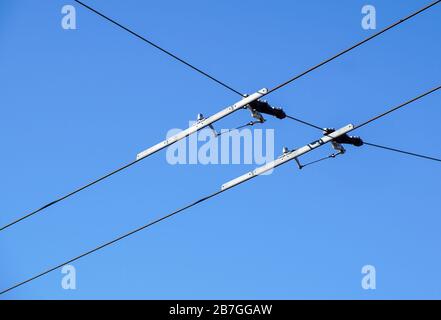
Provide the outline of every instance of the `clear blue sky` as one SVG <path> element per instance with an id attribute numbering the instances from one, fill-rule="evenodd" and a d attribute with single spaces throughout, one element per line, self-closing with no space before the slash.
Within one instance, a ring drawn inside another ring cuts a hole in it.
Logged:
<path id="1" fill-rule="evenodd" d="M 441 200 L 439 195 L 441 171 L 440 164 L 374 149 L 349 147 L 346 156 L 299 171 L 293 162 L 281 167 L 270 176 L 261 177 L 119 243 L 74 263 L 77 270 L 77 291 L 62 290 L 59 270 L 6 294 L 1 299 L 154 298 L 362 298 L 441 298 L 441 259 L 440 252 Z M 209 115 L 236 101 L 238 97 L 77 5 L 77 31 L 64 31 L 60 26 L 62 6 L 72 1 L 5 1 L 0 3 L 0 128 L 1 142 L 0 173 L 0 221 L 2 225 L 131 160 L 140 151 L 162 139 L 169 128 L 185 128 L 198 112 Z M 244 92 L 271 87 L 374 32 L 361 29 L 361 6 L 372 3 L 377 9 L 377 28 L 382 28 L 428 3 L 428 0 L 398 1 L 201 1 L 145 1 L 87 0 L 86 2 Z M 163 152 L 0 234 L 0 290 L 5 288 L 220 188 L 221 184 L 256 167 L 252 165 L 168 165 Z M 284 107 L 288 113 L 324 126 L 335 127 L 357 123 L 440 84 L 440 47 L 441 6 L 436 7 L 364 46 L 268 97 L 271 103 Z M 441 157 L 439 120 L 441 116 L 441 95 L 436 93 L 357 132 L 365 140 Z M 275 128 L 276 153 L 284 146 L 295 148 L 320 137 L 318 132 L 287 120 L 269 119 L 264 128 Z M 361 267 L 369 263 L 377 267 L 377 290 L 366 291 L 361 288 Z M 239 112 L 218 124 L 223 128 L 235 127 L 249 120 L 248 112 Z M 331 152 L 327 146 L 305 158 L 314 159 Z"/>

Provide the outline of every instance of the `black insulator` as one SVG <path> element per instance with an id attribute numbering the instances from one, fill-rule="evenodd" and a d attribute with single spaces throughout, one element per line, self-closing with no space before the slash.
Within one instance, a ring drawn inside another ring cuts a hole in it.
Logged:
<path id="1" fill-rule="evenodd" d="M 253 109 L 257 111 L 257 112 L 267 114 L 275 117 L 279 119 L 284 119 L 286 116 L 285 112 L 280 108 L 275 108 L 271 106 L 268 102 L 264 101 L 257 100 L 252 102 L 248 105 Z"/>
<path id="2" fill-rule="evenodd" d="M 363 145 L 363 141 L 360 137 L 356 136 L 350 136 L 346 134 L 344 134 L 334 139 L 335 142 L 342 144 L 348 144 L 359 147 Z M 329 134 L 335 131 L 335 129 L 325 129 L 325 134 Z"/>

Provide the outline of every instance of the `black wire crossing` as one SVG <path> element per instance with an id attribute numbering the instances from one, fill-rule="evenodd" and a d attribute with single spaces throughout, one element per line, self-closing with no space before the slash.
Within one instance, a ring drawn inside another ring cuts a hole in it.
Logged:
<path id="1" fill-rule="evenodd" d="M 265 95 L 273 92 L 306 75 L 316 69 L 326 64 L 347 53 L 393 28 L 414 17 L 441 2 L 441 0 L 437 0 L 389 26 L 369 37 L 312 67 L 268 91 Z M 135 32 L 109 17 L 80 1 L 74 0 L 80 5 L 108 21 L 138 38 L 178 61 L 219 84 L 238 95 L 245 96 L 244 94 L 212 76 L 179 57 L 136 32 Z M 75 190 L 32 211 L 0 228 L 0 232 L 60 202 L 90 187 L 135 164 L 145 158 L 142 158 L 129 163 Z M 322 130 L 322 128 L 292 116 L 286 116 L 290 119 L 311 127 L 312 127 Z"/>
<path id="2" fill-rule="evenodd" d="M 146 224 L 114 239 L 96 247 L 86 252 L 64 262 L 48 269 L 34 276 L 16 284 L 0 292 L 0 295 L 4 294 L 14 289 L 39 278 L 67 264 L 71 263 L 102 249 L 115 243 L 152 226 L 175 215 L 212 198 L 220 194 L 229 189 L 222 189 L 209 195 L 199 199 L 168 214 L 160 218 Z M 428 94 L 423 94 L 416 98 L 409 100 L 413 102 L 426 96 Z M 396 107 L 383 114 L 387 114 L 394 111 L 399 109 Z M 331 156 L 314 161 L 317 162 L 324 160 Z M 375 121 L 374 120 L 370 121 L 367 121 L 366 124 Z M 428 92 L 434 92 L 432 89 Z M 310 163 L 303 166 L 313 164 Z M 405 104 L 401 104 L 401 106 Z"/>

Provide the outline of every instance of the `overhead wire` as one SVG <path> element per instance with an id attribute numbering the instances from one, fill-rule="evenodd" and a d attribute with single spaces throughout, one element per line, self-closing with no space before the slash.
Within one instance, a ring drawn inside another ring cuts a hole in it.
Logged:
<path id="1" fill-rule="evenodd" d="M 71 263 L 102 249 L 115 243 L 126 238 L 143 230 L 152 226 L 177 214 L 192 207 L 205 201 L 216 196 L 225 191 L 226 190 L 221 190 L 213 193 L 209 195 L 199 199 L 164 216 L 146 224 L 122 235 L 112 240 L 98 246 L 64 262 L 48 269 L 38 274 L 16 284 L 4 290 L 0 291 L 0 296 L 14 289 L 41 277 L 63 266 Z"/>
<path id="2" fill-rule="evenodd" d="M 441 86 L 437 86 L 421 94 L 398 105 L 388 110 L 365 121 L 355 126 L 352 131 L 356 130 L 369 124 L 396 111 L 401 109 L 406 106 L 431 94 L 441 89 Z M 389 147 L 371 143 L 367 142 L 363 140 L 363 144 L 374 147 L 380 148 L 405 154 L 436 161 L 441 161 L 441 159 L 436 158 L 410 152 Z M 303 165 L 302 167 L 322 161 L 332 157 L 332 155 L 327 157 L 319 159 L 308 164 Z M 320 126 L 307 122 L 304 123 L 308 125 L 319 130 L 324 130 Z M 299 122 L 305 122 L 303 120 L 294 119 Z"/>
<path id="3" fill-rule="evenodd" d="M 286 117 L 297 122 L 305 125 L 319 130 L 322 131 L 325 129 L 321 127 L 306 121 L 300 119 L 289 115 L 286 115 Z"/>
<path id="4" fill-rule="evenodd" d="M 29 213 L 24 215 L 1 227 L 0 228 L 0 232 L 5 230 L 22 221 L 60 202 L 86 189 L 103 180 L 108 178 L 113 175 L 123 170 L 132 166 L 136 163 L 140 161 L 145 158 L 141 158 L 124 165 L 111 172 L 80 187 L 71 192 L 68 193 L 44 205 L 37 209 L 32 211 Z"/>
<path id="5" fill-rule="evenodd" d="M 382 145 L 380 145 L 364 141 L 364 144 L 369 146 L 386 150 L 396 152 L 402 154 L 408 155 L 421 158 L 428 160 L 436 161 L 437 162 L 441 162 L 441 159 L 439 158 L 431 157 L 429 156 L 416 153 L 398 149 Z"/>
<path id="6" fill-rule="evenodd" d="M 96 247 L 86 252 L 64 262 L 48 269 L 36 275 L 18 283 L 4 290 L 0 291 L 0 295 L 4 294 L 14 289 L 39 278 L 67 264 L 69 264 L 93 253 L 97 251 L 113 244 L 128 237 L 145 229 L 152 226 L 177 214 L 196 205 L 208 200 L 220 194 L 229 189 L 222 189 L 197 200 L 166 215 L 120 236 L 114 239 Z M 332 157 L 332 155 L 325 158 L 320 159 L 314 162 L 314 163 L 325 160 L 327 158 Z M 419 95 L 419 99 L 427 95 Z M 412 102 L 416 101 L 416 99 L 411 99 Z M 310 163 L 303 166 L 313 164 Z M 398 108 L 392 108 L 396 110 Z"/>
<path id="7" fill-rule="evenodd" d="M 435 92 L 440 89 L 441 89 L 441 86 L 437 86 L 430 90 L 423 93 L 418 96 L 407 101 L 401 104 L 382 113 L 366 121 L 355 126 L 353 130 L 358 129 L 365 126 L 370 123 L 379 119 L 387 115 L 404 107 L 411 103 L 416 101 L 430 94 Z"/>
<path id="8" fill-rule="evenodd" d="M 328 63 L 364 44 L 390 30 L 409 20 L 441 2 L 441 0 L 436 0 L 403 18 L 397 21 L 368 37 L 360 41 L 354 45 L 313 66 L 299 74 L 291 78 L 267 91 L 266 95 L 278 90 Z M 244 97 L 246 95 L 217 79 L 165 49 L 148 39 L 111 18 L 79 0 L 73 0 L 87 9 L 101 17 L 145 42 L 186 65 L 192 69 L 205 76 L 233 92 Z"/>
<path id="9" fill-rule="evenodd" d="M 87 9 L 108 21 L 122 29 L 126 31 L 153 47 L 157 49 L 176 60 L 182 63 L 190 68 L 195 71 L 210 79 L 232 92 L 243 97 L 244 95 L 239 91 L 233 88 L 229 85 L 224 82 L 219 80 L 213 76 L 204 71 L 192 64 L 181 58 L 169 51 L 136 32 L 123 25 L 118 22 L 86 4 L 78 0 L 73 0 L 82 6 Z"/>
<path id="10" fill-rule="evenodd" d="M 5 230 L 22 221 L 62 201 L 96 184 L 101 181 L 106 179 L 119 172 L 130 167 L 144 159 L 148 157 L 144 157 L 139 159 L 132 161 L 92 181 L 60 197 L 21 217 L 12 221 L 4 226 L 0 227 L 0 232 Z M 257 122 L 252 121 L 245 124 L 229 130 L 216 133 L 216 138 L 224 134 L 232 132 L 234 130 L 239 130 L 246 127 L 255 125 Z M 149 157 L 153 155 L 155 153 L 151 153 Z"/>
<path id="11" fill-rule="evenodd" d="M 268 91 L 265 95 L 267 95 L 281 88 L 341 56 L 389 30 L 414 17 L 441 2 L 441 0 L 437 0 L 416 11 L 402 19 L 392 24 L 371 36 L 331 57 L 301 73 Z M 93 8 L 78 0 L 74 0 L 79 4 L 110 22 L 149 44 L 177 60 L 181 62 L 198 72 L 220 84 L 226 88 L 244 97 L 245 95 L 227 85 L 173 54 L 137 33 L 117 22 Z M 55 204 L 60 202 L 85 189 L 133 165 L 142 159 L 138 159 L 99 178 L 55 200 L 50 202 L 35 210 L 15 220 L 0 228 L 0 232 L 48 208 Z M 292 116 L 287 116 L 287 118 L 317 129 L 322 130 L 320 127 Z M 391 110 L 387 112 L 367 121 L 364 123 L 357 126 L 359 128 L 395 110 Z M 398 109 L 413 101 L 410 101 L 395 108 Z M 438 90 L 439 88 L 434 88 L 432 92 Z M 428 92 L 423 95 L 431 94 Z M 417 97 L 415 100 L 419 99 L 421 97 Z"/>
<path id="12" fill-rule="evenodd" d="M 99 246 L 63 263 L 38 274 L 7 289 L 0 292 L 2 294 L 34 280 L 63 266 L 95 252 L 164 220 L 178 213 L 190 208 L 215 196 L 223 192 L 221 190 L 200 199 L 167 215 L 160 218 L 104 244 Z M 373 35 L 345 50 L 300 74 L 279 85 L 268 91 L 268 94 L 281 88 L 329 62 L 361 45 L 387 31 L 433 6 L 439 3 L 441 0 L 439 0 L 430 4 Z M 226 88 L 244 97 L 244 95 L 192 65 L 160 47 L 143 37 L 81 2 L 77 0 L 74 0 L 78 3 L 123 29 L 181 62 L 198 72 L 220 84 Z M 56 203 L 63 200 L 72 195 L 140 161 L 136 160 L 120 168 L 56 200 L 51 202 L 37 210 L 0 229 L 0 231 Z M 441 88 L 437 87 L 425 93 L 367 121 L 354 128 L 359 128 L 409 104 Z M 415 154 L 396 149 L 372 144 L 368 145 L 384 148 L 395 151 L 428 158 L 439 161 L 438 159 Z M 291 119 L 321 130 L 322 128 L 291 116 L 287 117 Z M 325 160 L 320 158 L 318 161 Z"/>
<path id="13" fill-rule="evenodd" d="M 266 94 L 267 95 L 275 91 L 280 89 L 285 86 L 298 79 L 326 64 L 347 53 L 369 41 L 377 37 L 391 29 L 418 15 L 419 14 L 438 4 L 441 0 L 437 0 L 429 4 L 407 16 L 381 30 L 350 47 L 329 58 L 299 74 L 276 86 L 268 91 Z"/>

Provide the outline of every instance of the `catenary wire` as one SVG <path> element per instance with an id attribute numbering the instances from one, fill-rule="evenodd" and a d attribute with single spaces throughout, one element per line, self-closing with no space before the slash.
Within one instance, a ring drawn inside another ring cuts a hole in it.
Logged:
<path id="1" fill-rule="evenodd" d="M 95 180 L 85 185 L 80 187 L 69 193 L 56 199 L 29 213 L 5 225 L 0 228 L 0 232 L 7 229 L 20 222 L 64 200 L 86 189 L 103 180 L 108 178 L 117 173 L 132 166 L 140 161 L 149 157 L 155 153 L 151 153 L 148 157 L 144 157 L 131 162 Z M 229 130 L 220 133 L 216 133 L 217 138 L 218 137 L 224 134 L 232 132 L 234 130 L 239 130 L 246 127 L 255 125 L 257 122 L 252 121 L 245 124 Z"/>
<path id="2" fill-rule="evenodd" d="M 441 2 L 441 0 L 437 0 L 427 5 L 390 25 L 383 29 L 348 48 L 325 60 L 301 73 L 293 77 L 269 90 L 265 95 L 267 95 L 281 88 L 302 77 L 324 65 L 330 62 L 377 37 L 414 17 L 434 6 Z M 92 12 L 100 16 L 106 20 L 119 27 L 163 52 L 175 59 L 183 63 L 196 71 L 220 84 L 231 91 L 235 92 L 239 95 L 244 96 L 241 92 L 216 79 L 205 72 L 195 67 L 187 62 L 142 36 L 93 8 L 78 0 L 74 0 L 78 3 Z"/>
<path id="3" fill-rule="evenodd" d="M 43 276 L 65 265 L 73 262 L 81 258 L 91 254 L 103 248 L 113 244 L 136 233 L 175 215 L 198 204 L 210 199 L 216 196 L 229 189 L 224 190 L 220 190 L 193 202 L 162 217 L 129 232 L 97 247 L 60 264 L 23 281 L 16 284 L 8 288 L 1 291 L 0 295 L 4 294 L 18 287 L 30 282 Z M 418 97 L 421 98 L 428 94 L 423 94 Z M 416 101 L 416 99 L 411 99 L 410 102 Z M 325 160 L 324 158 L 314 162 Z"/>
<path id="4" fill-rule="evenodd" d="M 275 91 L 280 89 L 285 86 L 298 79 L 326 64 L 345 54 L 350 51 L 377 37 L 391 29 L 418 15 L 419 14 L 438 4 L 441 0 L 437 0 L 429 4 L 407 16 L 394 23 L 374 34 L 368 37 L 354 45 L 348 48 L 329 58 L 318 64 L 299 74 L 280 84 L 269 90 L 266 94 L 267 95 Z"/>
<path id="5" fill-rule="evenodd" d="M 426 6 L 382 30 L 351 47 L 324 61 L 300 74 L 277 86 L 267 92 L 266 95 L 279 89 L 333 60 L 350 51 L 376 37 L 428 9 L 441 2 L 441 0 L 438 0 Z M 220 84 L 230 90 L 242 96 L 245 96 L 243 94 L 192 65 L 168 51 L 135 32 L 80 1 L 74 0 L 79 4 L 117 26 L 123 29 L 142 40 L 163 52 L 193 69 L 198 72 Z M 73 195 L 131 166 L 140 160 L 136 160 L 86 185 L 75 190 L 64 196 L 59 198 L 24 216 L 0 228 L 0 232 L 14 225 L 19 222 L 32 216 L 59 202 L 64 200 Z M 322 128 L 288 115 L 288 118 L 312 127 L 322 130 Z M 357 127 L 360 127 L 376 119 L 372 119 L 369 121 Z M 378 116 L 379 117 L 385 116 L 385 114 Z"/>
<path id="6" fill-rule="evenodd" d="M 428 156 L 407 151 L 402 150 L 390 147 L 376 144 L 364 141 L 364 144 L 369 146 L 378 148 L 395 152 L 403 154 L 421 158 L 434 161 L 441 162 L 441 159 Z"/>
<path id="7" fill-rule="evenodd" d="M 286 115 L 286 117 L 290 119 L 305 125 L 319 130 L 322 131 L 325 129 L 321 127 L 311 123 L 289 115 Z"/>
<path id="8" fill-rule="evenodd" d="M 115 170 L 108 174 L 86 185 L 81 187 L 70 193 L 53 201 L 30 213 L 0 228 L 0 232 L 29 217 L 77 193 L 117 173 L 133 165 L 143 159 L 142 157 L 141 159 L 135 160 L 124 166 Z M 422 94 L 384 112 L 360 124 L 355 126 L 353 130 L 359 129 L 360 128 L 387 115 L 404 107 L 430 94 L 435 92 L 441 88 L 441 86 L 438 86 Z M 313 127 L 322 130 L 321 127 L 309 123 L 307 124 Z M 238 129 L 251 124 L 249 123 L 244 125 L 237 128 Z"/>
<path id="9" fill-rule="evenodd" d="M 195 71 L 212 80 L 227 89 L 241 96 L 245 96 L 241 92 L 235 89 L 230 86 L 207 73 L 197 67 L 174 54 L 160 46 L 136 32 L 124 26 L 118 22 L 100 12 L 86 4 L 78 0 L 73 0 L 77 3 L 115 25 L 124 30 L 164 53 L 176 60 L 182 63 Z"/>
<path id="10" fill-rule="evenodd" d="M 353 130 L 358 129 L 366 125 L 383 117 L 408 105 L 430 94 L 435 92 L 440 89 L 441 89 L 441 85 L 430 90 L 425 92 L 420 95 L 401 104 L 393 108 L 389 109 L 389 110 L 378 115 L 362 123 L 355 126 Z"/>
<path id="11" fill-rule="evenodd" d="M 360 128 L 387 115 L 400 109 L 412 103 L 441 89 L 441 86 L 437 86 L 411 99 L 406 101 L 401 104 L 394 107 L 380 114 L 361 123 L 357 125 L 356 125 L 352 131 Z M 296 121 L 317 129 L 322 131 L 325 129 L 315 124 L 298 119 L 287 115 L 287 117 Z"/>
<path id="12" fill-rule="evenodd" d="M 33 211 L 13 221 L 5 225 L 0 228 L 0 232 L 38 213 L 56 204 L 57 203 L 62 201 L 89 187 L 90 187 L 99 182 L 125 169 L 130 167 L 144 158 L 142 158 L 131 162 L 93 181 L 85 185 L 80 187 L 69 193 L 52 201 Z"/>
<path id="13" fill-rule="evenodd" d="M 8 288 L 1 291 L 0 295 L 4 294 L 14 289 L 41 277 L 65 265 L 69 264 L 93 253 L 113 244 L 130 236 L 152 226 L 177 214 L 192 207 L 218 195 L 227 190 L 220 190 L 193 202 L 190 204 L 180 208 L 162 217 L 133 230 L 122 235 L 114 239 L 96 247 L 90 250 L 75 257 L 55 266 L 48 269 L 34 276 L 16 284 Z"/>

